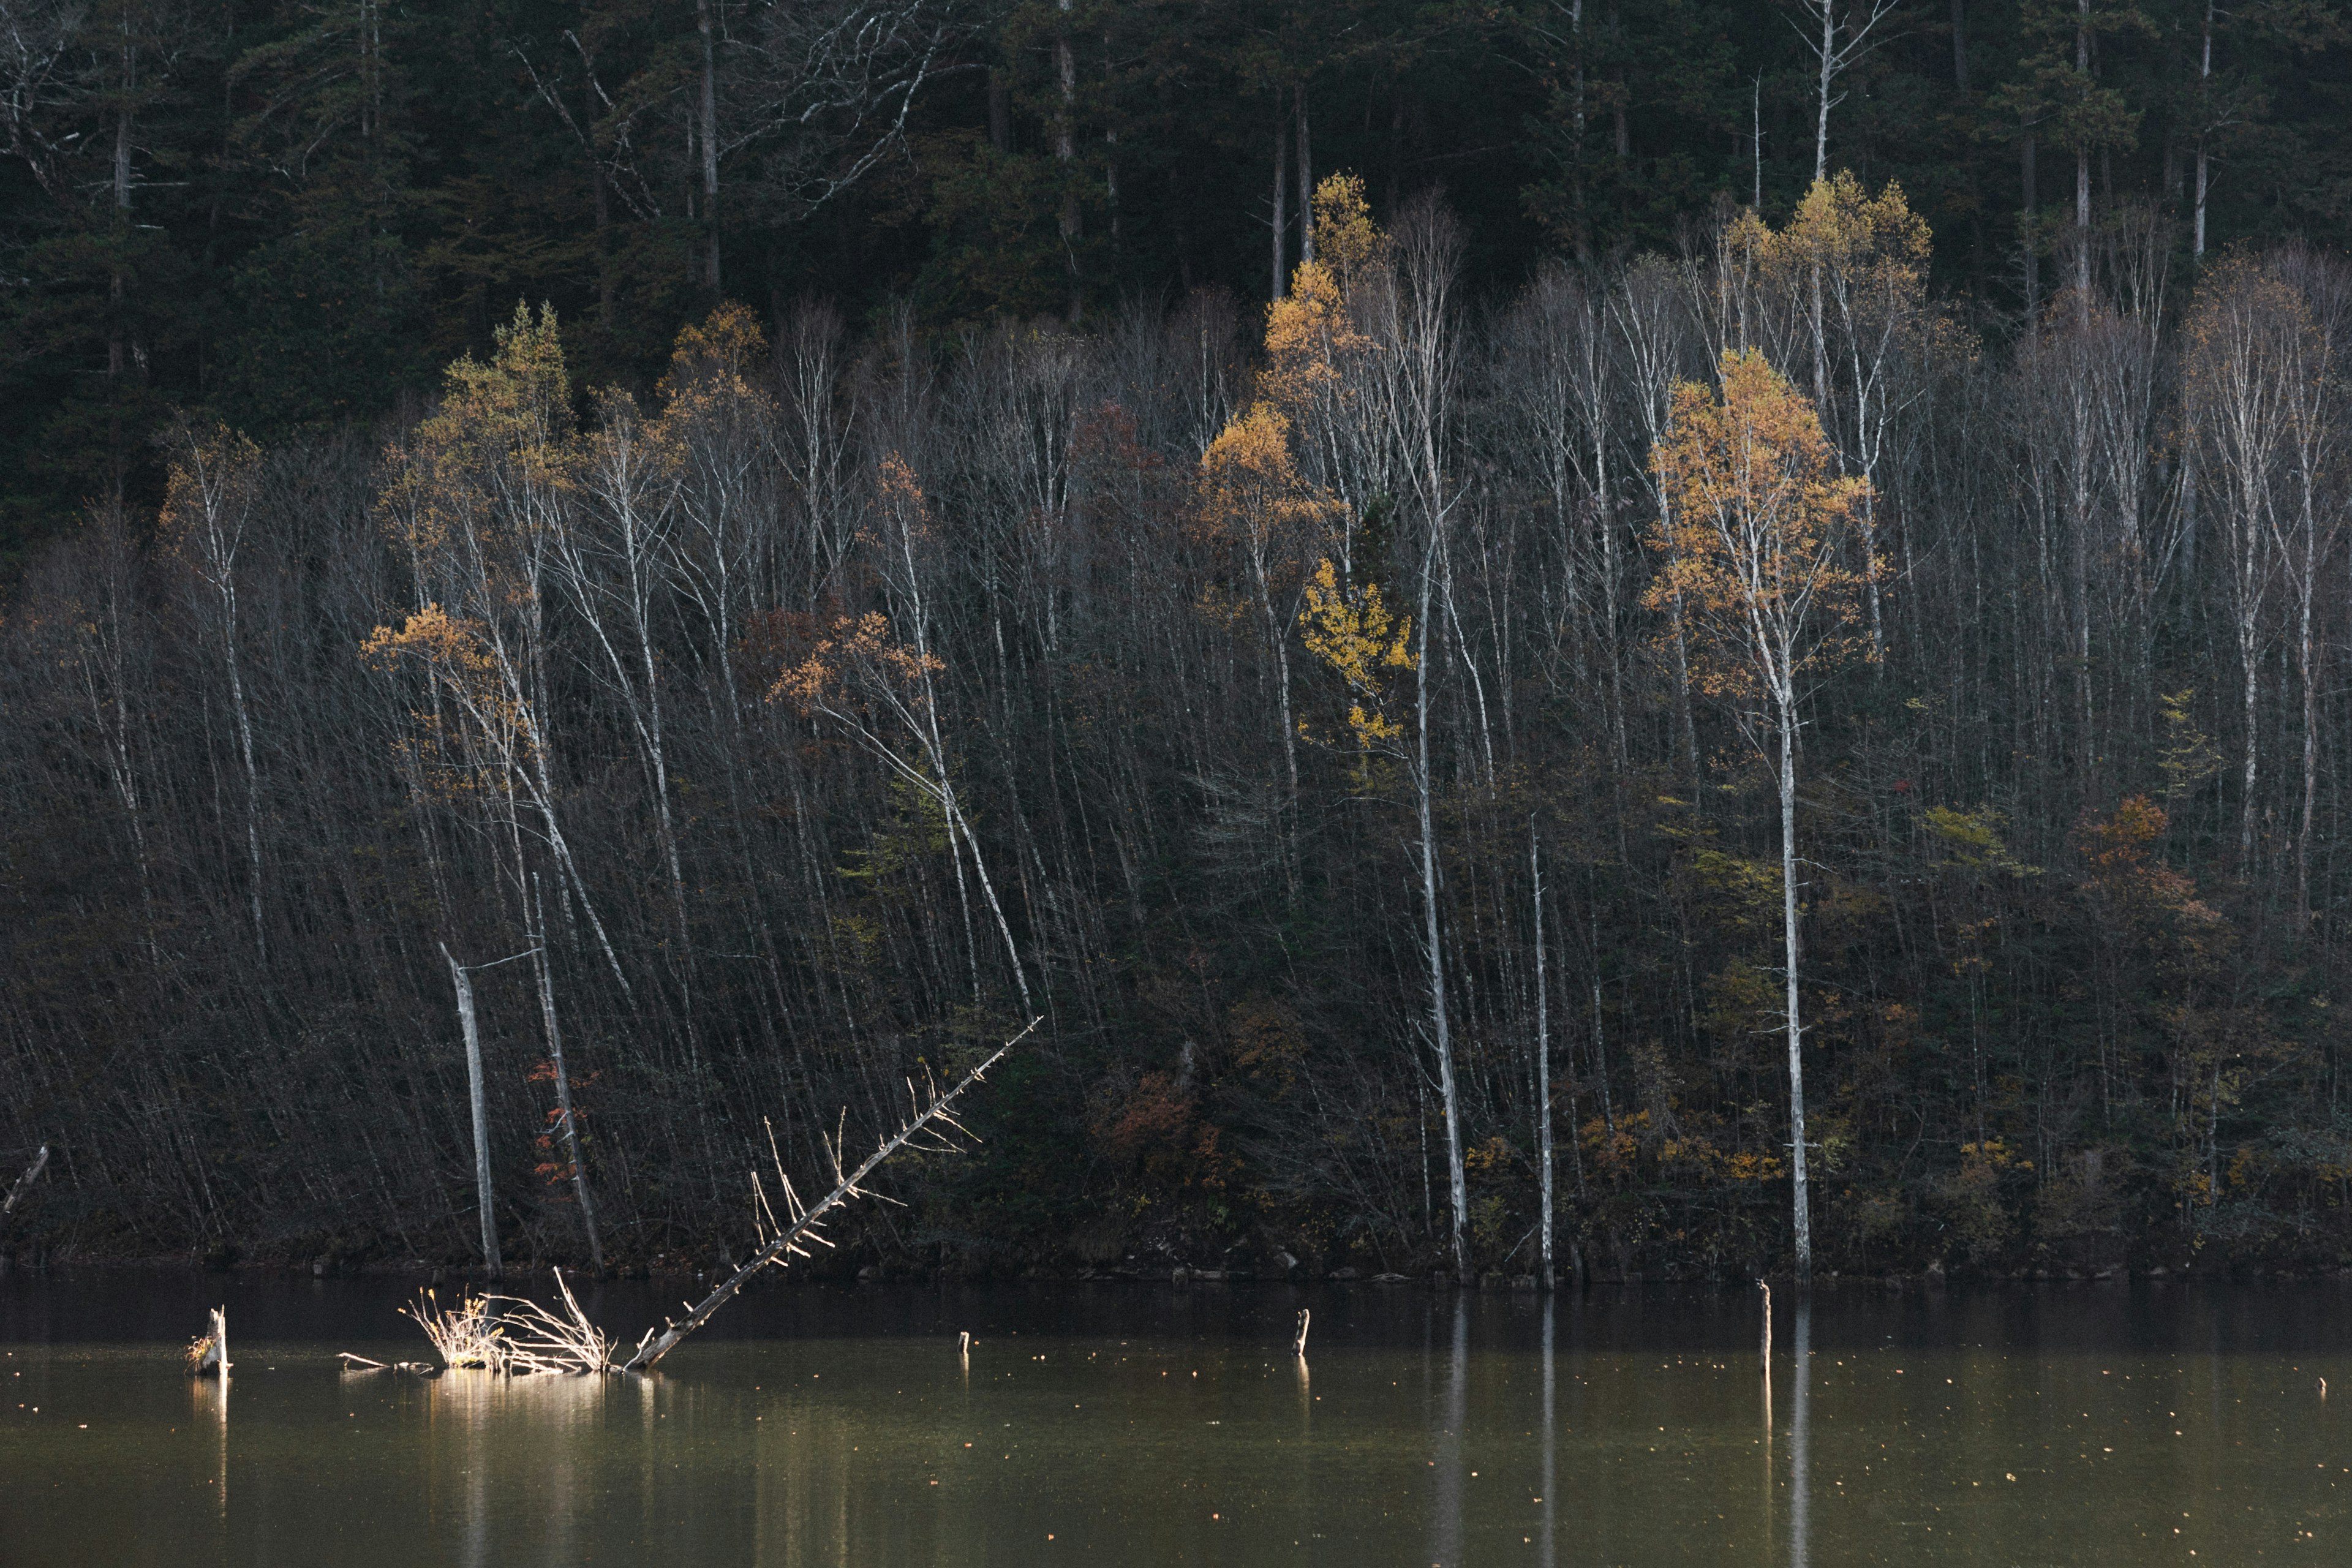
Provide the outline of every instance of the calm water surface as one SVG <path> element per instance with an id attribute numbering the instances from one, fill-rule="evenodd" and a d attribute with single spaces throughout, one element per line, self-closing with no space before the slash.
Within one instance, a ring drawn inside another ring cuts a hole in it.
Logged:
<path id="1" fill-rule="evenodd" d="M 781 1288 L 745 1297 L 650 1378 L 402 1379 L 341 1373 L 334 1351 L 415 1357 L 422 1342 L 393 1310 L 411 1292 L 390 1283 L 135 1274 L 0 1279 L 0 1563 L 908 1564 L 2098 1563 L 2352 1561 L 2352 1289 L 2086 1285 L 1974 1294 L 1825 1289 L 1803 1316 L 1781 1301 L 1769 1386 L 1757 1373 L 1755 1297 L 1657 1289 L 1541 1300 L 1401 1287 L 1145 1286 Z M 184 1376 L 177 1357 L 208 1305 L 226 1302 L 236 1368 L 228 1391 Z M 586 1304 L 631 1340 L 672 1292 L 608 1285 Z M 1298 1306 L 1316 1313 L 1305 1367 L 1286 1348 Z"/>

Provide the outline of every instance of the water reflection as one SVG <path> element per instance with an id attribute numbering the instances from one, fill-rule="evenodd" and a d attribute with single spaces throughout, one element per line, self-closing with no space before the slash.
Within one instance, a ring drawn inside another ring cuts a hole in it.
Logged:
<path id="1" fill-rule="evenodd" d="M 424 1458 L 427 1505 L 435 1514 L 456 1522 L 455 1559 L 468 1568 L 484 1568 L 501 1558 L 500 1538 L 511 1531 L 512 1497 L 525 1491 L 534 1498 L 530 1533 L 553 1561 L 569 1561 L 574 1542 L 580 1462 L 598 1447 L 602 1429 L 613 1414 L 616 1380 L 605 1377 L 541 1375 L 509 1378 L 480 1371 L 458 1370 L 422 1381 L 382 1373 L 346 1373 L 342 1380 L 348 1404 L 382 1400 L 421 1403 L 420 1418 L 428 1436 Z"/>
<path id="2" fill-rule="evenodd" d="M 1555 1557 L 1555 1512 L 1557 1505 L 1556 1440 L 1556 1296 L 1548 1290 L 1543 1297 L 1541 1308 L 1541 1425 L 1540 1471 L 1542 1482 L 1538 1562 L 1549 1568 Z"/>
<path id="3" fill-rule="evenodd" d="M 236 1379 L 235 1480 L 222 1388 L 184 1375 L 184 1303 L 138 1345 L 68 1342 L 62 1331 L 0 1342 L 0 1562 L 275 1563 L 331 1553 L 339 1567 L 661 1562 L 813 1568 L 882 1563 L 986 1568 L 1052 1559 L 1097 1564 L 1337 1563 L 1751 1564 L 2111 1560 L 2158 1521 L 2203 1562 L 2278 1555 L 2332 1527 L 2351 1488 L 2343 1417 L 2315 1389 L 2352 1375 L 2352 1286 L 2185 1299 L 2122 1289 L 2050 1297 L 1783 1291 L 1769 1380 L 1757 1367 L 1759 1294 L 1518 1296 L 1387 1287 L 1316 1293 L 1312 1372 L 1290 1350 L 1298 1298 L 1274 1292 L 1102 1293 L 1044 1323 L 980 1300 L 870 1297 L 871 1314 L 898 1313 L 896 1332 L 848 1321 L 698 1343 L 659 1379 L 341 1376 L 327 1351 L 404 1352 L 394 1340 L 298 1343 L 247 1329 Z M 2238 1538 L 2221 1537 L 2191 1495 L 2239 1499 Z M 957 1329 L 975 1331 L 968 1372 Z"/>
<path id="4" fill-rule="evenodd" d="M 1454 1568 L 1462 1562 L 1464 1532 L 1464 1434 L 1468 1415 L 1468 1297 L 1465 1291 L 1451 1291 L 1451 1320 L 1437 1440 L 1431 1535 L 1433 1565 Z"/>
<path id="5" fill-rule="evenodd" d="M 228 1414 L 230 1377 L 225 1373 L 217 1377 L 199 1376 L 194 1380 L 193 1398 L 198 1426 L 210 1426 L 217 1431 L 213 1480 L 217 1500 L 217 1511 L 223 1521 L 226 1518 L 228 1496 Z"/>
<path id="6" fill-rule="evenodd" d="M 1809 1292 L 1799 1291 L 1793 1311 L 1791 1397 L 1789 1560 L 1790 1568 L 1806 1568 L 1810 1561 L 1810 1463 L 1811 1458 L 1810 1396 L 1811 1375 L 1812 1303 Z"/>

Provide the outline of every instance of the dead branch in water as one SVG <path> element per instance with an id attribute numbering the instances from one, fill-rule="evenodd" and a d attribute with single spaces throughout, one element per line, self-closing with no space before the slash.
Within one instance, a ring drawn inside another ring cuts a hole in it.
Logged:
<path id="1" fill-rule="evenodd" d="M 803 1242 L 832 1246 L 821 1227 L 854 1197 L 877 1195 L 861 1184 L 884 1160 L 908 1147 L 945 1154 L 963 1152 L 958 1138 L 978 1140 L 954 1118 L 954 1103 L 1042 1022 L 1034 1018 L 942 1093 L 926 1079 L 927 1105 L 908 1079 L 910 1117 L 853 1172 L 844 1173 L 840 1138 L 824 1140 L 836 1181 L 835 1188 L 813 1205 L 802 1205 L 770 1133 L 772 1153 L 789 1224 L 779 1222 L 757 1172 L 751 1173 L 753 1214 L 761 1244 L 682 1319 L 646 1331 L 626 1362 L 614 1363 L 611 1340 L 587 1319 L 558 1269 L 554 1279 L 564 1308 L 561 1314 L 524 1298 L 499 1295 L 466 1296 L 455 1308 L 442 1309 L 430 1289 L 401 1311 L 420 1325 L 447 1367 L 478 1369 L 509 1374 L 648 1370 L 735 1294 L 762 1266 L 788 1267 L 791 1258 L 808 1256 Z M 345 1353 L 345 1363 L 363 1371 L 383 1369 L 384 1364 Z M 402 1363 L 390 1370 L 408 1370 L 419 1363 Z"/>
<path id="2" fill-rule="evenodd" d="M 612 1342 L 586 1319 L 559 1269 L 553 1273 L 565 1312 L 560 1316 L 532 1300 L 509 1297 L 490 1298 L 499 1307 L 500 1331 L 509 1373 L 585 1373 L 611 1369 Z"/>
<path id="3" fill-rule="evenodd" d="M 937 1152 L 961 1152 L 962 1147 L 950 1135 L 972 1136 L 951 1114 L 955 1101 L 1043 1021 L 1034 1017 L 1030 1024 L 1002 1045 L 944 1093 L 931 1087 L 928 1107 L 918 1104 L 912 1081 L 908 1081 L 911 1117 L 894 1135 L 883 1140 L 854 1173 L 843 1173 L 839 1142 L 826 1141 L 838 1184 L 816 1204 L 803 1209 L 778 1160 L 777 1173 L 792 1223 L 768 1236 L 751 1257 L 690 1309 L 685 1320 L 668 1321 L 658 1334 L 649 1330 L 621 1370 L 646 1372 L 702 1324 L 763 1266 L 788 1267 L 790 1258 L 809 1256 L 801 1244 L 809 1240 L 830 1247 L 820 1227 L 852 1198 L 871 1194 L 860 1184 L 883 1161 L 909 1145 Z M 769 1217 L 761 1225 L 763 1234 L 775 1220 L 754 1174 L 756 1209 Z"/>
<path id="4" fill-rule="evenodd" d="M 493 1304 L 499 1299 L 484 1296 L 464 1296 L 455 1308 L 440 1309 L 436 1293 L 427 1289 L 414 1304 L 399 1310 L 419 1325 L 446 1367 L 503 1372 L 507 1367 L 509 1353 L 500 1316 Z"/>
<path id="5" fill-rule="evenodd" d="M 440 1375 L 443 1369 L 434 1363 L 420 1362 L 403 1362 L 385 1363 L 351 1352 L 337 1352 L 344 1365 L 342 1370 L 348 1373 L 363 1374 L 383 1372 L 424 1377 L 435 1377 Z"/>
<path id="6" fill-rule="evenodd" d="M 559 1270 L 554 1273 L 563 1310 L 561 1314 L 527 1299 L 504 1295 L 467 1295 L 453 1308 L 442 1309 L 430 1289 L 401 1312 L 418 1323 L 448 1368 L 488 1371 L 505 1375 L 588 1373 L 612 1369 L 611 1340 L 587 1320 Z M 385 1369 L 385 1364 L 341 1352 L 347 1365 L 361 1371 Z M 425 1363 L 397 1363 L 388 1370 L 429 1372 Z"/>

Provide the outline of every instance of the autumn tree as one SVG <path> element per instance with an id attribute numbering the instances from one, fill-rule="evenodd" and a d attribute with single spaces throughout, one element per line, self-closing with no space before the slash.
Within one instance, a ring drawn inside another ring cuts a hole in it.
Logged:
<path id="1" fill-rule="evenodd" d="M 1295 811 L 1299 785 L 1286 624 L 1289 617 L 1276 614 L 1273 600 L 1276 579 L 1282 576 L 1300 531 L 1333 516 L 1339 506 L 1303 481 L 1290 450 L 1287 419 L 1275 408 L 1258 403 L 1228 424 L 1201 458 L 1198 508 L 1202 528 L 1231 545 L 1245 567 L 1260 627 L 1277 673 L 1277 714 L 1292 807 Z"/>
<path id="2" fill-rule="evenodd" d="M 1024 1014 L 1032 1003 L 1025 968 L 956 778 L 956 766 L 940 718 L 938 679 L 948 668 L 932 647 L 933 615 L 923 555 L 932 531 L 928 499 L 911 468 L 894 452 L 883 458 L 878 475 L 883 531 L 875 540 L 877 573 L 890 586 L 898 604 L 898 625 L 880 610 L 838 617 L 801 658 L 782 668 L 767 693 L 768 699 L 836 722 L 899 783 L 939 813 L 950 839 L 960 890 L 967 855 L 1000 937 Z M 967 948 L 977 1002 L 981 977 L 967 919 Z"/>
<path id="3" fill-rule="evenodd" d="M 428 696 L 415 742 L 433 752 L 441 779 L 456 796 L 485 805 L 508 841 L 515 896 L 531 908 L 525 820 L 573 893 L 609 970 L 625 996 L 633 990 L 563 823 L 563 796 L 553 754 L 550 593 L 579 467 L 569 382 L 553 311 L 519 307 L 512 321 L 499 331 L 488 363 L 464 358 L 452 367 L 443 405 L 394 456 L 383 507 L 414 566 L 422 604 L 397 626 L 379 626 L 362 646 L 364 658 L 385 671 L 412 670 L 423 677 Z"/>
<path id="4" fill-rule="evenodd" d="M 1696 684 L 1728 707 L 1742 733 L 1775 774 L 1780 817 L 1782 929 L 1797 1268 L 1800 1279 L 1810 1277 L 1811 1258 L 1801 1044 L 1797 848 L 1798 734 L 1802 703 L 1819 677 L 1844 656 L 1869 651 L 1857 636 L 1863 592 L 1882 568 L 1874 557 L 1855 552 L 1847 536 L 1869 488 L 1859 477 L 1840 478 L 1815 412 L 1759 353 L 1727 353 L 1720 365 L 1721 396 L 1690 382 L 1675 387 L 1672 420 L 1650 463 L 1671 510 L 1649 541 L 1664 561 L 1643 600 L 1654 611 L 1678 603 L 1696 645 Z"/>
<path id="5" fill-rule="evenodd" d="M 1924 374 L 1937 323 L 1927 300 L 1928 228 L 1892 182 L 1874 196 L 1849 171 L 1817 179 L 1785 227 L 1771 236 L 1766 252 L 1768 271 L 1792 303 L 1811 352 L 1811 392 L 1842 471 L 1856 473 L 1870 485 L 1854 513 L 1864 552 L 1877 555 L 1887 472 L 1893 465 L 1898 421 L 1927 391 Z M 1874 580 L 1865 592 L 1873 658 L 1883 657 L 1885 637 L 1880 595 Z"/>

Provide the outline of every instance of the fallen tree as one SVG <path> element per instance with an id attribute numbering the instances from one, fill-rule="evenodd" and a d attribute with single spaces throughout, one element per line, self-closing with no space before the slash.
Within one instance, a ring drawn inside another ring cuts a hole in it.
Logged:
<path id="1" fill-rule="evenodd" d="M 956 1101 L 1043 1021 L 1034 1018 L 943 1092 L 927 1079 L 923 1094 L 908 1079 L 910 1116 L 853 1170 L 845 1169 L 841 1138 L 823 1140 L 835 1178 L 833 1189 L 812 1205 L 802 1205 L 771 1138 L 771 1151 L 786 1218 L 779 1219 L 757 1171 L 751 1172 L 754 1213 L 759 1215 L 760 1246 L 681 1318 L 646 1332 L 625 1360 L 614 1361 L 610 1339 L 587 1318 L 558 1271 L 562 1313 L 521 1298 L 499 1295 L 467 1296 L 453 1308 L 441 1309 L 430 1294 L 404 1312 L 422 1327 L 447 1365 L 515 1374 L 544 1373 L 646 1372 L 703 1324 L 763 1267 L 789 1268 L 791 1259 L 811 1256 L 803 1244 L 833 1245 L 821 1232 L 852 1199 L 877 1195 L 863 1184 L 888 1158 L 908 1148 L 940 1153 L 963 1152 L 962 1140 L 978 1141 L 955 1117 Z M 374 1371 L 382 1365 L 346 1355 L 346 1364 Z"/>

